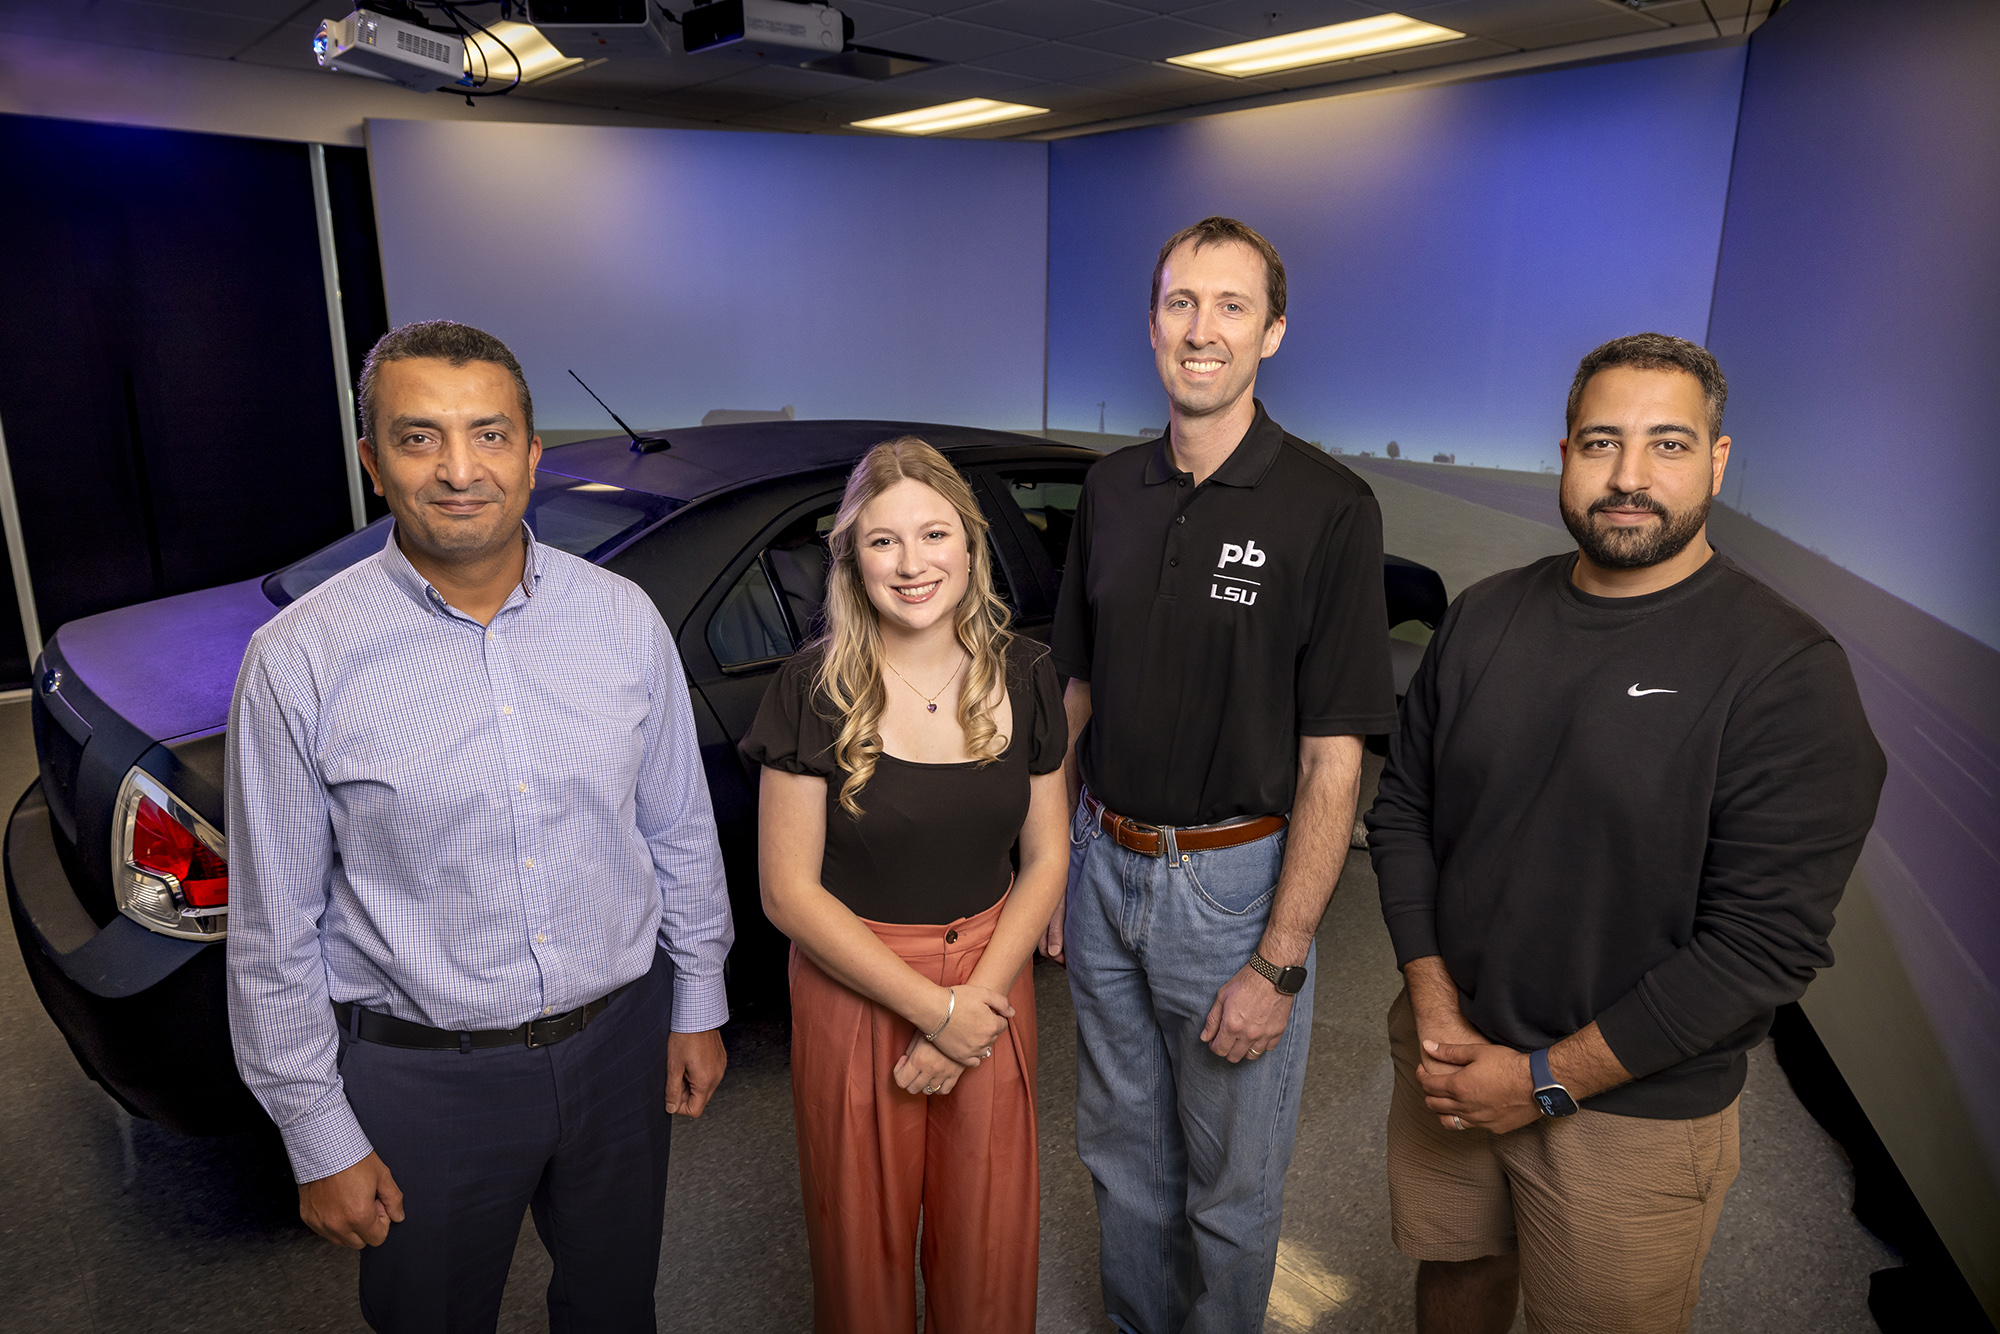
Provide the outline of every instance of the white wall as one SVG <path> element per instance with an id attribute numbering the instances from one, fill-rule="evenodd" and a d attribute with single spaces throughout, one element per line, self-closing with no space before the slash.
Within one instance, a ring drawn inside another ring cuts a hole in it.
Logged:
<path id="1" fill-rule="evenodd" d="M 1046 272 L 1047 150 L 1045 145 L 548 126 L 491 126 L 394 120 L 369 122 L 369 146 L 391 322 L 447 317 L 480 326 L 509 343 L 527 370 L 540 421 L 554 428 L 612 425 L 566 373 L 571 367 L 638 429 L 694 424 L 711 408 L 795 408 L 805 418 L 870 417 L 1021 429 L 1042 425 Z"/>

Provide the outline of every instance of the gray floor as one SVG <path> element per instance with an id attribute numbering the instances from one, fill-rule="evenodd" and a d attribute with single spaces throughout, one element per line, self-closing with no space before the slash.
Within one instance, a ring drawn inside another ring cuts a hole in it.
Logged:
<path id="1" fill-rule="evenodd" d="M 0 1190 L 0 1329 L 31 1331 L 361 1331 L 354 1298 L 356 1257 L 320 1242 L 295 1221 L 295 1195 L 281 1163 L 254 1139 L 187 1140 L 130 1119 L 81 1074 L 33 995 L 4 918 L 0 924 L 0 1130 L 9 1157 Z M 1381 1020 L 1398 984 L 1365 856 L 1353 855 L 1320 936 L 1317 1018 L 1298 1149 L 1288 1183 L 1280 1274 L 1265 1330 L 1271 1332 L 1408 1330 L 1412 1267 L 1388 1243 L 1382 1120 L 1390 1077 Z M 658 1295 L 662 1327 L 670 1332 L 807 1330 L 810 1294 L 796 1179 L 784 1034 L 770 1027 L 731 1032 L 732 1069 L 706 1117 L 675 1129 L 672 1194 Z M 1706 1333 L 1868 1331 L 1867 1274 L 1895 1260 L 1849 1216 L 1850 1175 L 1840 1151 L 1805 1115 L 1766 1050 L 1756 1052 L 1742 1109 L 1743 1171 L 1727 1205 L 1706 1271 L 1695 1328 Z M 1043 1212 L 1040 1330 L 1104 1330 L 1095 1302 L 1095 1223 L 1089 1183 L 1071 1149 L 1075 1045 L 1061 970 L 1044 965 L 1036 975 L 1041 1028 Z M 549 1265 L 530 1228 L 524 1228 L 501 1324 L 507 1331 L 545 1328 L 539 1298 Z M 19 792 L 34 776 L 25 705 L 0 706 L 0 792 Z"/>

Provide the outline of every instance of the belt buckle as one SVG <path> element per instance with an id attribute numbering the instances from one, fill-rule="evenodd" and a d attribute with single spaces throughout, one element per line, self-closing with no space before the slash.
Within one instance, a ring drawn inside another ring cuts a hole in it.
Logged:
<path id="1" fill-rule="evenodd" d="M 531 1020 L 526 1026 L 525 1046 L 529 1049 L 536 1049 L 551 1044 L 537 1040 L 537 1026 L 542 1020 Z"/>

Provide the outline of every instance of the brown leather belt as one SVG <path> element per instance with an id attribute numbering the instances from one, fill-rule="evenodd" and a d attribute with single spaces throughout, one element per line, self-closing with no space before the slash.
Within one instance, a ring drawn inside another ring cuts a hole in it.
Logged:
<path id="1" fill-rule="evenodd" d="M 1267 815 L 1197 826 L 1177 827 L 1148 825 L 1113 812 L 1086 790 L 1080 795 L 1086 810 L 1106 835 L 1125 848 L 1149 857 L 1164 857 L 1170 845 L 1184 852 L 1211 851 L 1256 841 L 1286 828 L 1289 818 L 1279 815 Z"/>

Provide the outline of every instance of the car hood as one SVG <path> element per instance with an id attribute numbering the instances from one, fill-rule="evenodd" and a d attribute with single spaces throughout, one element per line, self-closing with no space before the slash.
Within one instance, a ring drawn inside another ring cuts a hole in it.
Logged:
<path id="1" fill-rule="evenodd" d="M 240 664 L 252 633 L 278 613 L 262 589 L 262 577 L 109 611 L 64 624 L 55 637 L 60 656 L 77 680 L 105 705 L 152 740 L 163 741 L 225 726 Z"/>

